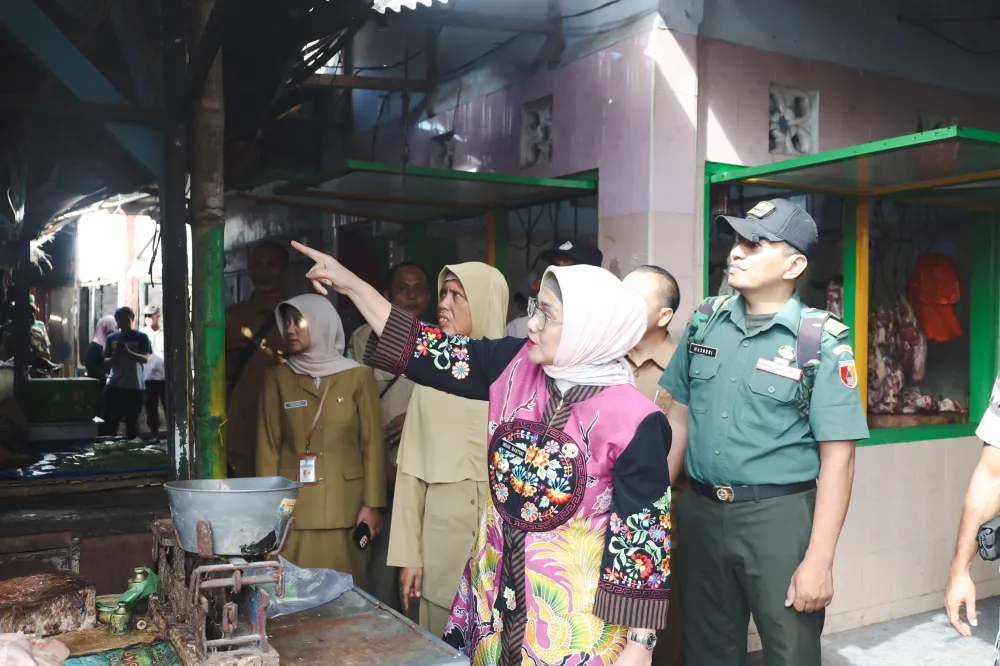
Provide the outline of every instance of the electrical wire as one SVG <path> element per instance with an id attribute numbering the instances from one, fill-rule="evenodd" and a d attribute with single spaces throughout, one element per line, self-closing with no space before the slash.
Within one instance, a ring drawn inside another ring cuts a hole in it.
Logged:
<path id="1" fill-rule="evenodd" d="M 994 55 L 1000 53 L 1000 49 L 987 49 L 983 50 L 977 49 L 971 49 L 958 41 L 936 30 L 925 21 L 918 19 L 913 19 L 899 16 L 896 20 L 900 23 L 913 25 L 924 30 L 933 36 L 943 41 L 952 46 L 972 55 Z"/>
<path id="2" fill-rule="evenodd" d="M 371 154 L 371 160 L 375 162 L 375 157 L 376 145 L 380 121 L 387 103 L 393 92 L 389 92 L 383 97 L 373 131 Z"/>
<path id="3" fill-rule="evenodd" d="M 454 74 L 460 74 L 497 52 L 505 48 L 514 42 L 521 34 L 516 34 L 511 37 L 498 44 L 480 55 L 465 63 L 442 74 L 440 78 L 445 78 L 450 77 Z"/>
<path id="4" fill-rule="evenodd" d="M 578 18 L 592 14 L 617 4 L 621 2 L 621 0 L 610 0 L 597 7 L 579 12 L 574 14 L 566 15 L 560 17 L 564 20 Z"/>

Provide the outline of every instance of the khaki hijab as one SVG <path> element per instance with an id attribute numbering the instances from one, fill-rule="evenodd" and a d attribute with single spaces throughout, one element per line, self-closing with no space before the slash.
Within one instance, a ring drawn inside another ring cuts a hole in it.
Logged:
<path id="1" fill-rule="evenodd" d="M 400 471 L 429 483 L 449 483 L 467 480 L 487 481 L 488 402 L 466 399 L 417 385 L 409 403 L 397 461 Z M 438 276 L 439 293 L 449 273 L 457 276 L 462 285 L 471 308 L 472 322 L 471 339 L 487 338 L 494 339 L 504 337 L 508 307 L 508 288 L 504 276 L 496 269 L 479 261 L 446 266 Z"/>

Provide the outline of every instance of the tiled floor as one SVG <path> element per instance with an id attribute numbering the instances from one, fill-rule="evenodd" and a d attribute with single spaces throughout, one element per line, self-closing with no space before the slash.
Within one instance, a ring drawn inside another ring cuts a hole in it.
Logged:
<path id="1" fill-rule="evenodd" d="M 823 637 L 823 666 L 993 666 L 993 647 L 998 628 L 998 613 L 1000 609 L 1000 597 L 980 601 L 977 607 L 980 619 L 972 638 L 961 638 L 948 623 L 943 609 Z M 748 657 L 747 666 L 766 666 L 761 653 L 757 652 Z"/>

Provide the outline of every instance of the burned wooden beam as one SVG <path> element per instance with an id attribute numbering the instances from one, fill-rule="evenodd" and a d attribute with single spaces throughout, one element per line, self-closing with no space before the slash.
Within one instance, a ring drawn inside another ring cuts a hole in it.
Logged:
<path id="1" fill-rule="evenodd" d="M 392 77 L 382 77 L 322 74 L 313 76 L 306 80 L 305 85 L 313 87 L 330 87 L 373 90 L 393 92 L 424 93 L 431 92 L 432 86 L 428 81 L 396 78 Z"/>
<path id="2" fill-rule="evenodd" d="M 215 62 L 220 50 L 224 39 L 229 16 L 236 2 L 232 0 L 217 0 L 212 7 L 210 15 L 200 33 L 200 37 L 194 46 L 195 50 L 190 59 L 188 67 L 188 77 L 185 95 L 185 103 L 187 110 L 192 107 L 201 94 L 208 78 L 210 70 Z"/>

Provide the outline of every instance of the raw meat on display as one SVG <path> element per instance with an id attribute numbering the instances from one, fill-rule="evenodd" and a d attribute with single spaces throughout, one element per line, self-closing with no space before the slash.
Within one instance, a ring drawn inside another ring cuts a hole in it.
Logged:
<path id="1" fill-rule="evenodd" d="M 899 302 L 890 306 L 881 305 L 870 317 L 869 323 L 868 380 L 868 408 L 872 414 L 906 414 L 964 412 L 963 408 L 957 399 L 945 397 L 939 398 L 922 393 L 916 384 L 925 378 L 928 347 L 927 337 L 921 328 L 908 300 L 902 297 Z"/>
<path id="2" fill-rule="evenodd" d="M 835 316 L 839 319 L 843 319 L 843 286 L 831 281 L 828 286 L 826 292 L 827 299 L 826 310 Z"/>

